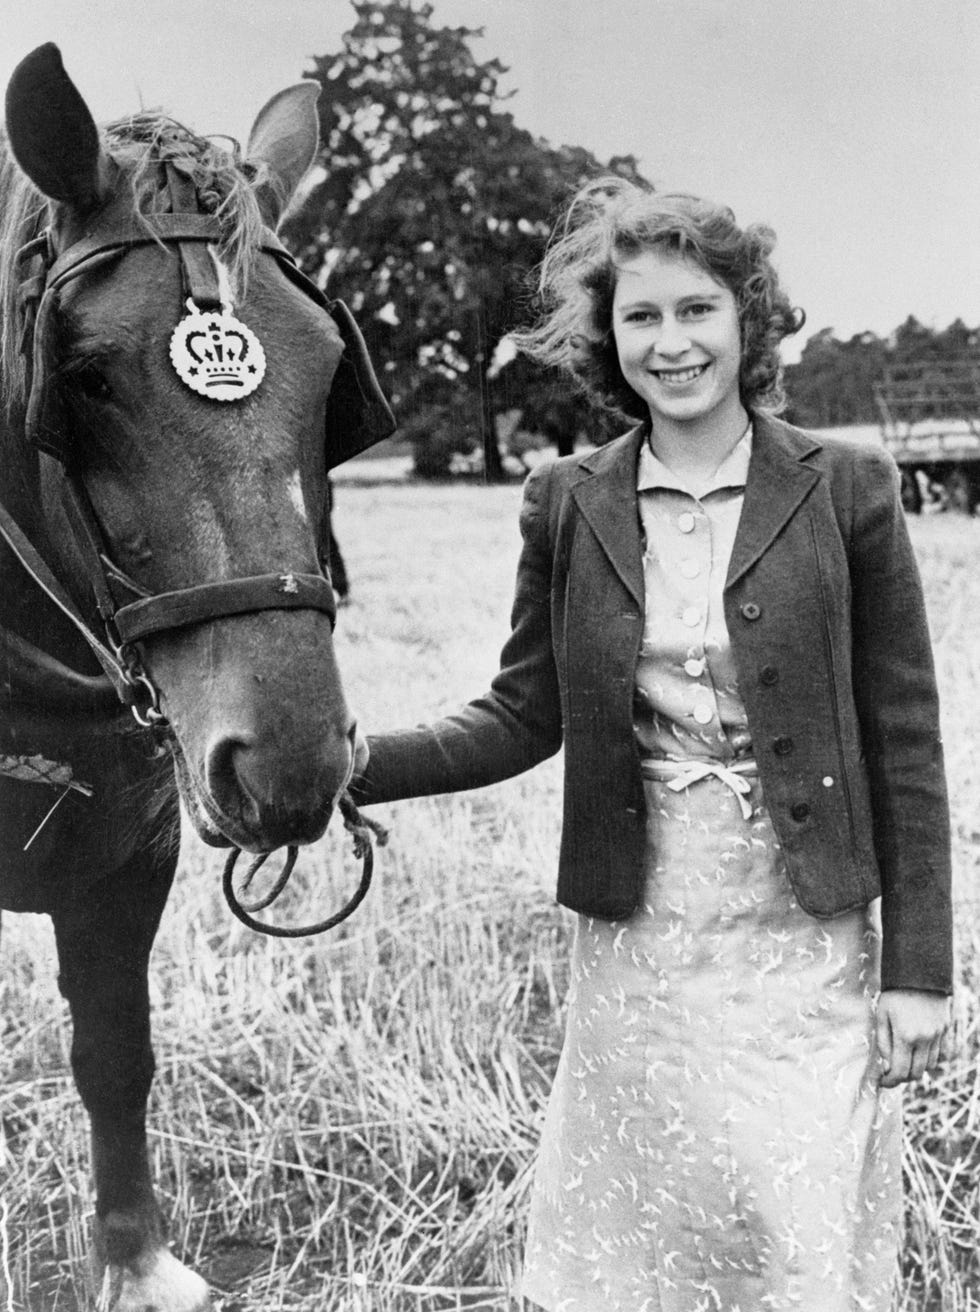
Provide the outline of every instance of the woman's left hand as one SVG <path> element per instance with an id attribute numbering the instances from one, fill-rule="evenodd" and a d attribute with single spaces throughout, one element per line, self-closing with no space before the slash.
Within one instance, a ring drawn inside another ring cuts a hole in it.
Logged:
<path id="1" fill-rule="evenodd" d="M 880 995 L 877 1013 L 877 1046 L 883 1064 L 880 1082 L 882 1087 L 893 1087 L 909 1080 L 917 1080 L 927 1071 L 935 1071 L 941 1060 L 950 1056 L 951 999 L 938 993 L 916 990 L 895 989 L 885 991 Z"/>

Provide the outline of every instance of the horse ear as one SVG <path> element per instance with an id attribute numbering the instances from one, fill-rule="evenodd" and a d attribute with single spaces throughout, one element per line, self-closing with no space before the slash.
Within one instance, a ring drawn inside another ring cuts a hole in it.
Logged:
<path id="1" fill-rule="evenodd" d="M 45 196 L 84 210 L 93 207 L 104 195 L 106 162 L 100 144 L 98 131 L 85 101 L 65 71 L 58 46 L 48 42 L 34 50 L 19 63 L 12 74 L 6 93 L 6 125 L 11 148 L 17 163 Z"/>
<path id="2" fill-rule="evenodd" d="M 269 171 L 270 181 L 258 188 L 260 205 L 269 211 L 272 226 L 276 226 L 298 185 L 314 161 L 319 145 L 319 126 L 316 104 L 321 89 L 315 82 L 308 80 L 283 90 L 271 98 L 259 113 L 251 130 L 246 153 L 249 163 L 265 163 Z"/>

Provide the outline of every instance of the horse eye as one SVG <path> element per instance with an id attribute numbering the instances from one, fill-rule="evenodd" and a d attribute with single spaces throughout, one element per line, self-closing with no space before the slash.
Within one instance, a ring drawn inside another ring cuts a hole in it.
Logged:
<path id="1" fill-rule="evenodd" d="M 111 398 L 113 389 L 103 374 L 94 367 L 87 366 L 79 370 L 74 377 L 74 385 L 82 395 L 91 400 L 98 401 L 105 401 Z"/>

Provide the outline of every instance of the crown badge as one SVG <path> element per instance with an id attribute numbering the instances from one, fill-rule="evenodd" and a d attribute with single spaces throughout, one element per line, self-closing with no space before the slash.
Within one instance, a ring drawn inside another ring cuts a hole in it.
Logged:
<path id="1" fill-rule="evenodd" d="M 266 369 L 265 353 L 257 337 L 247 326 L 232 316 L 225 306 L 217 312 L 202 312 L 192 300 L 187 300 L 188 312 L 177 325 L 171 337 L 169 351 L 172 365 L 182 382 L 200 395 L 219 401 L 234 401 L 249 395 L 260 385 Z"/>

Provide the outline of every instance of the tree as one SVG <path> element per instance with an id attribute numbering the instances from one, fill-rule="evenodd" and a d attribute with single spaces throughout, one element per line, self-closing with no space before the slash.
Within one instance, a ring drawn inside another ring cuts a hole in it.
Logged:
<path id="1" fill-rule="evenodd" d="M 809 427 L 828 427 L 879 422 L 875 385 L 892 373 L 891 391 L 897 396 L 902 389 L 893 382 L 896 371 L 900 371 L 911 391 L 925 398 L 931 391 L 935 396 L 935 414 L 949 414 L 958 402 L 956 388 L 942 368 L 944 364 L 963 368 L 963 362 L 973 360 L 973 371 L 980 356 L 980 329 L 970 329 L 958 318 L 942 331 L 932 330 L 911 315 L 885 340 L 870 332 L 857 334 L 844 343 L 836 338 L 829 327 L 813 335 L 803 349 L 799 363 L 785 369 L 790 421 Z M 975 406 L 975 383 L 959 383 L 967 413 L 972 413 Z"/>
<path id="2" fill-rule="evenodd" d="M 519 127 L 503 107 L 499 81 L 505 70 L 497 60 L 477 61 L 469 43 L 479 30 L 432 26 L 432 5 L 408 0 L 355 0 L 356 21 L 336 54 L 316 58 L 313 76 L 321 85 L 322 175 L 289 225 L 289 235 L 304 264 L 354 308 L 406 431 L 413 439 L 420 472 L 445 472 L 455 451 L 485 450 L 487 477 L 502 475 L 495 416 L 514 402 L 506 377 L 518 374 L 529 391 L 521 408 L 536 417 L 547 408 L 544 396 L 554 385 L 539 370 L 494 361 L 499 344 L 528 314 L 530 272 L 540 260 L 560 204 L 584 179 L 612 170 L 638 179 L 635 160 L 623 156 L 604 166 L 583 148 L 552 146 Z M 577 401 L 571 432 L 584 426 L 584 403 Z"/>
<path id="3" fill-rule="evenodd" d="M 788 413 L 792 422 L 811 427 L 829 427 L 876 422 L 878 417 L 873 384 L 880 377 L 888 349 L 887 343 L 870 332 L 859 333 L 842 343 L 828 327 L 813 335 L 805 345 L 799 363 L 786 369 L 786 388 L 790 403 Z"/>

